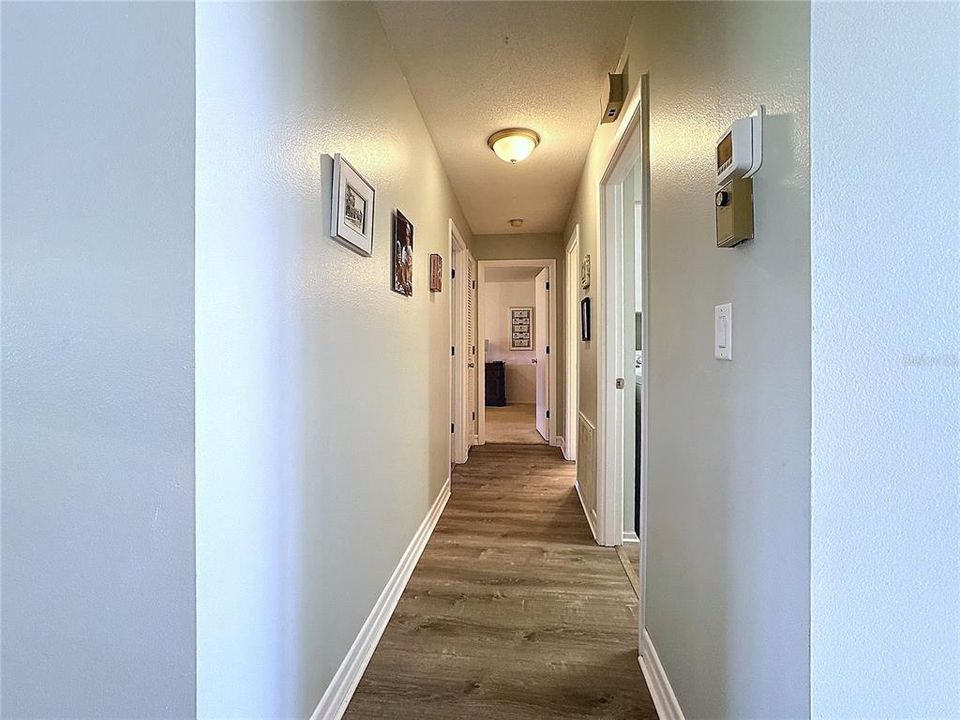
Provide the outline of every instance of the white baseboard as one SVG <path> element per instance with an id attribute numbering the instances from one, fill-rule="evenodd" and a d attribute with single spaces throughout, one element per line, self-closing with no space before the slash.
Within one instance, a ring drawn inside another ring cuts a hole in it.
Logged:
<path id="1" fill-rule="evenodd" d="M 639 544 L 640 540 L 636 532 L 628 529 L 623 529 L 622 540 L 623 544 Z"/>
<path id="2" fill-rule="evenodd" d="M 560 436 L 555 436 L 553 441 L 551 444 L 552 446 L 561 448 L 562 451 L 564 447 L 564 438 Z"/>
<path id="3" fill-rule="evenodd" d="M 660 720 L 685 720 L 682 711 L 648 633 L 645 627 L 642 632 L 639 661 L 643 675 L 653 700 Z"/>
<path id="4" fill-rule="evenodd" d="M 409 579 L 450 497 L 451 482 L 448 478 L 399 562 L 316 708 L 309 720 L 338 720 L 342 717 L 387 625 Z"/>
<path id="5" fill-rule="evenodd" d="M 595 541 L 597 541 L 597 533 L 594 521 L 583 498 L 580 486 L 579 481 L 575 481 L 575 488 L 582 508 Z"/>

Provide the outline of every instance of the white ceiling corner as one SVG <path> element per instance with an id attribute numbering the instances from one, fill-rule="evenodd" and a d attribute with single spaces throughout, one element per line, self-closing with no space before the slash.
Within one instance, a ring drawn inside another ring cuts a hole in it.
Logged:
<path id="1" fill-rule="evenodd" d="M 426 123 L 473 233 L 479 234 L 561 232 L 570 209 L 587 152 L 601 114 L 606 72 L 614 72 L 635 7 L 633 2 L 381 2 L 377 6 L 386 33 Z M 497 129 L 516 126 L 532 128 L 542 136 L 541 144 L 528 160 L 512 166 L 498 159 L 486 145 L 486 138 Z M 525 218 L 522 228 L 512 228 L 507 222 L 514 217 Z"/>

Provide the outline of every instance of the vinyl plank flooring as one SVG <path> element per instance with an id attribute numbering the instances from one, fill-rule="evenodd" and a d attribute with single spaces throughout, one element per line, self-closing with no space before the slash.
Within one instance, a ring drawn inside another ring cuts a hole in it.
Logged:
<path id="1" fill-rule="evenodd" d="M 347 710 L 346 719 L 407 718 L 418 720 L 498 719 L 507 720 L 618 718 L 655 719 L 656 713 L 637 661 L 637 600 L 615 550 L 594 544 L 573 487 L 576 467 L 548 445 L 504 445 L 474 447 L 469 462 L 456 469 L 449 502 L 403 594 Z"/>

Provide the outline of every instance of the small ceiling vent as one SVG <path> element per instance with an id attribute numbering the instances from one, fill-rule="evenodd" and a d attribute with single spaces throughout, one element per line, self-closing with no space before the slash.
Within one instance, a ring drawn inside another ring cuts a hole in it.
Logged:
<path id="1" fill-rule="evenodd" d="M 623 105 L 626 93 L 625 82 L 625 75 L 610 73 L 608 76 L 608 97 L 601 123 L 610 123 L 614 122 L 619 118 Z"/>

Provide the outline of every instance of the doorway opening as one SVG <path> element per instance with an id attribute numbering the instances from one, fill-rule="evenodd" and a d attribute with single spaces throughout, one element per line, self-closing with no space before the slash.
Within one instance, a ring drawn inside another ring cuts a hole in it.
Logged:
<path id="1" fill-rule="evenodd" d="M 642 629 L 645 554 L 644 531 L 646 512 L 649 367 L 649 258 L 648 246 L 649 168 L 647 146 L 647 78 L 643 75 L 636 98 L 608 161 L 600 184 L 601 224 L 599 251 L 604 282 L 600 289 L 598 326 L 602 334 L 598 377 L 599 427 L 598 500 L 603 544 L 616 546 L 640 601 L 640 617 Z"/>
<path id="2" fill-rule="evenodd" d="M 567 243 L 564 256 L 566 273 L 564 313 L 565 331 L 564 335 L 565 351 L 564 355 L 565 367 L 565 404 L 564 432 L 562 446 L 565 459 L 569 461 L 577 461 L 578 422 L 579 408 L 579 353 L 580 341 L 579 332 L 580 302 L 583 291 L 580 275 L 581 266 L 579 236 L 579 224 L 576 224 Z"/>
<path id="3" fill-rule="evenodd" d="M 480 261 L 478 293 L 479 361 L 479 395 L 480 403 L 479 442 L 558 445 L 555 429 L 556 417 L 556 369 L 554 361 L 556 344 L 555 259 L 528 260 Z"/>

